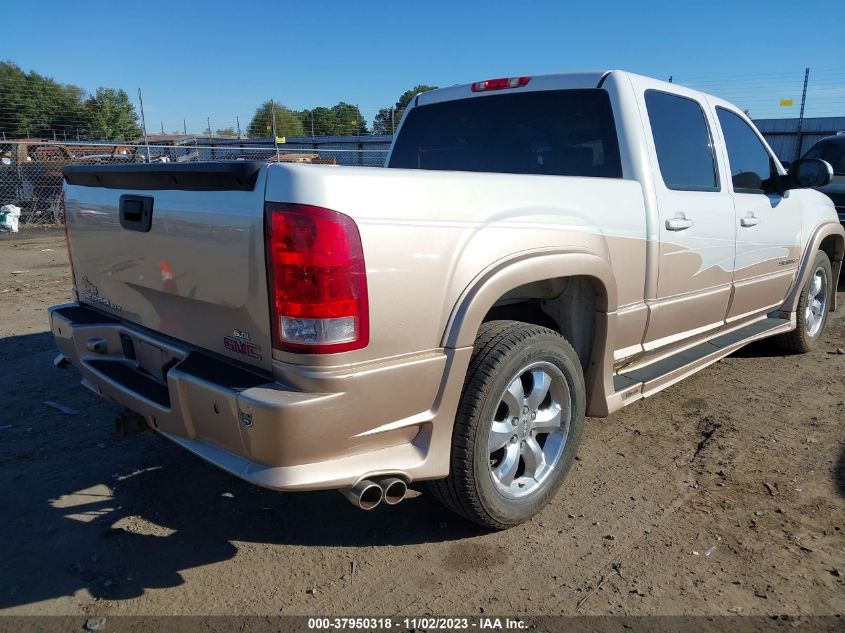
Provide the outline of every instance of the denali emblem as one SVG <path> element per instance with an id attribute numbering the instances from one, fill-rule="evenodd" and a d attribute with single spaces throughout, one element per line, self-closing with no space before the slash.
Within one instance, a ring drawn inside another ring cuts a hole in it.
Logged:
<path id="1" fill-rule="evenodd" d="M 240 421 L 244 426 L 251 427 L 253 423 L 252 419 L 252 415 L 250 413 L 240 412 Z"/>
<path id="2" fill-rule="evenodd" d="M 230 336 L 226 336 L 224 339 L 224 347 L 229 351 L 252 358 L 260 361 L 262 357 L 260 353 L 261 347 L 251 342 Z"/>

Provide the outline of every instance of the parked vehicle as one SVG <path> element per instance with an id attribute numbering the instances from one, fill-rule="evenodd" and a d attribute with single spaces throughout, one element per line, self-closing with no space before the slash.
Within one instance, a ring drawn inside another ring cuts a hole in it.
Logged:
<path id="1" fill-rule="evenodd" d="M 67 232 L 78 301 L 49 310 L 60 364 L 74 363 L 87 387 L 137 413 L 152 428 L 195 454 L 254 484 L 280 490 L 340 489 L 362 509 L 399 502 L 412 482 L 430 481 L 433 494 L 457 513 L 491 529 L 507 528 L 533 516 L 556 494 L 574 460 L 587 415 L 604 416 L 672 385 L 750 342 L 770 336 L 795 353 L 817 347 L 836 299 L 833 282 L 842 265 L 845 236 L 829 199 L 808 187 L 828 184 L 830 165 L 814 158 L 797 161 L 787 174 L 743 111 L 720 99 L 679 86 L 620 71 L 495 79 L 420 93 L 406 111 L 384 169 L 250 162 L 66 167 Z"/>
<path id="2" fill-rule="evenodd" d="M 826 185 L 816 188 L 820 191 L 830 197 L 836 208 L 840 222 L 845 224 L 845 132 L 840 132 L 839 134 L 822 139 L 815 144 L 805 153 L 804 158 L 814 158 L 823 160 L 831 165 L 833 172 L 832 181 Z"/>
<path id="3" fill-rule="evenodd" d="M 21 223 L 54 223 L 61 220 L 61 204 L 63 183 L 61 168 L 70 163 L 111 163 L 136 161 L 134 148 L 124 145 L 99 146 L 94 144 L 75 144 L 61 143 L 44 139 L 19 139 L 13 142 L 0 144 L 0 205 L 12 203 L 22 207 Z"/>

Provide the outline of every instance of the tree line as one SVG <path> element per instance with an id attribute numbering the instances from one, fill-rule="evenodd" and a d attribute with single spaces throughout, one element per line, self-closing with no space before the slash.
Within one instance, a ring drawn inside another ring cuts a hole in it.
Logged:
<path id="1" fill-rule="evenodd" d="M 368 134 L 387 135 L 393 134 L 410 102 L 418 93 L 436 89 L 436 86 L 418 85 L 404 92 L 393 106 L 381 108 L 374 118 L 372 130 L 368 129 L 366 121 L 357 106 L 342 101 L 332 107 L 321 107 L 296 111 L 272 100 L 265 101 L 256 111 L 247 129 L 249 136 L 256 137 L 272 136 L 275 116 L 276 135 L 283 137 L 364 135 Z"/>
<path id="2" fill-rule="evenodd" d="M 100 87 L 90 94 L 78 86 L 59 83 L 34 71 L 25 74 L 13 61 L 0 62 L 0 137 L 11 138 L 39 137 L 59 140 L 84 139 L 130 141 L 142 137 L 139 115 L 126 92 L 121 89 Z M 429 85 L 419 85 L 402 93 L 395 104 L 379 109 L 370 130 L 358 106 L 342 101 L 331 107 L 322 106 L 298 111 L 290 109 L 280 103 L 268 100 L 258 107 L 247 128 L 247 137 L 272 137 L 275 123 L 276 135 L 282 137 L 324 136 L 340 136 L 393 133 L 410 101 L 418 93 L 437 88 Z M 234 128 L 217 129 L 217 135 L 235 136 Z"/>
<path id="3" fill-rule="evenodd" d="M 49 137 L 56 135 L 58 140 L 65 138 L 92 138 L 127 141 L 137 138 L 141 133 L 136 111 L 126 92 L 120 89 L 100 87 L 92 94 L 88 94 L 78 86 L 61 84 L 34 71 L 25 74 L 14 62 L 0 62 L 0 132 L 7 138 L 38 137 Z"/>

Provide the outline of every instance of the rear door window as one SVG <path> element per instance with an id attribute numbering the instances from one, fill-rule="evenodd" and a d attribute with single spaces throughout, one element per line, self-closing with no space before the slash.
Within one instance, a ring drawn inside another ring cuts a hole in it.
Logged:
<path id="1" fill-rule="evenodd" d="M 387 167 L 395 168 L 621 178 L 622 173 L 617 136 L 610 102 L 606 91 L 599 89 L 581 89 L 498 94 L 436 103 L 415 107 L 409 113 L 401 128 Z"/>
<path id="2" fill-rule="evenodd" d="M 661 175 L 666 188 L 677 190 L 702 191 L 719 191 L 720 189 L 711 134 L 703 111 L 699 103 L 686 97 L 649 89 L 644 95 Z"/>

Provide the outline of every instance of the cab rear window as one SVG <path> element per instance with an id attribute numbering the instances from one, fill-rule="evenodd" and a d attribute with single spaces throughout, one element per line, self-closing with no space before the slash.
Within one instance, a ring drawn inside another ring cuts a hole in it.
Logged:
<path id="1" fill-rule="evenodd" d="M 618 141 L 609 98 L 606 91 L 599 89 L 520 92 L 449 101 L 416 107 L 409 112 L 396 141 L 388 166 L 394 168 L 618 178 L 622 177 Z"/>

